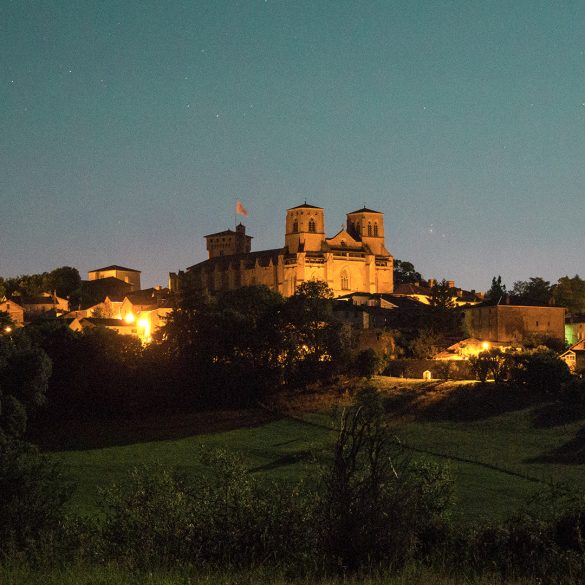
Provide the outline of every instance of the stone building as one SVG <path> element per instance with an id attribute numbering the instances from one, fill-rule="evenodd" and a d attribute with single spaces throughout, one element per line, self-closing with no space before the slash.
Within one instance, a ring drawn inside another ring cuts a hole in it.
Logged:
<path id="1" fill-rule="evenodd" d="M 511 342 L 520 342 L 533 338 L 554 338 L 564 343 L 565 337 L 565 308 L 553 306 L 535 306 L 507 304 L 490 304 L 486 303 L 464 309 L 465 321 L 465 326 L 469 336 L 486 341 L 510 343 Z"/>
<path id="2" fill-rule="evenodd" d="M 244 226 L 240 224 L 235 231 L 229 230 L 205 236 L 209 258 L 177 274 L 171 273 L 169 280 L 172 289 L 177 290 L 185 278 L 211 294 L 250 285 L 265 285 L 285 296 L 293 295 L 297 286 L 305 281 L 318 280 L 326 282 L 336 297 L 352 292 L 391 293 L 393 289 L 393 258 L 386 248 L 384 240 L 384 215 L 380 212 L 365 208 L 347 214 L 346 227 L 329 239 L 325 234 L 324 209 L 307 203 L 286 210 L 284 247 L 256 252 L 251 251 L 251 237 L 246 235 Z"/>
<path id="3" fill-rule="evenodd" d="M 116 265 L 109 266 L 93 270 L 88 272 L 88 282 L 101 281 L 112 278 L 121 281 L 130 285 L 130 292 L 136 291 L 140 290 L 140 277 L 141 271 Z"/>

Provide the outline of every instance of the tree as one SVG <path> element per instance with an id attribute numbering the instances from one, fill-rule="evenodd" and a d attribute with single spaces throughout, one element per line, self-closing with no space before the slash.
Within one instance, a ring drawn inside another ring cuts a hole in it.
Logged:
<path id="1" fill-rule="evenodd" d="M 455 307 L 455 304 L 448 281 L 444 279 L 440 282 L 435 283 L 431 289 L 430 305 L 433 309 L 440 310 L 447 310 Z"/>
<path id="2" fill-rule="evenodd" d="M 8 334 L 14 329 L 15 325 L 9 314 L 6 312 L 0 311 L 0 335 Z"/>
<path id="3" fill-rule="evenodd" d="M 13 341 L 6 337 L 0 337 L 0 444 L 7 439 L 18 438 L 24 434 L 29 414 L 44 404 L 52 367 L 51 361 L 45 352 L 37 347 L 17 347 Z"/>
<path id="4" fill-rule="evenodd" d="M 585 312 L 585 280 L 582 280 L 577 274 L 572 278 L 565 276 L 560 278 L 554 288 L 553 297 L 557 305 L 564 307 L 571 313 L 576 314 Z"/>
<path id="5" fill-rule="evenodd" d="M 553 290 L 549 281 L 545 281 L 542 277 L 532 277 L 527 281 L 516 281 L 513 286 L 512 294 L 519 302 L 537 305 L 548 305 L 551 299 Z"/>
<path id="6" fill-rule="evenodd" d="M 429 329 L 446 336 L 459 336 L 461 333 L 461 314 L 453 310 L 456 306 L 449 283 L 444 278 L 441 282 L 437 282 L 431 289 L 430 308 L 430 313 L 427 325 Z"/>
<path id="7" fill-rule="evenodd" d="M 414 358 L 419 359 L 430 359 L 445 347 L 445 341 L 442 335 L 430 329 L 421 329 L 418 334 L 413 340 L 410 345 L 410 350 Z"/>
<path id="8" fill-rule="evenodd" d="M 359 352 L 355 358 L 354 367 L 358 375 L 370 379 L 379 371 L 381 363 L 380 357 L 374 349 L 369 348 Z"/>
<path id="9" fill-rule="evenodd" d="M 416 271 L 414 265 L 410 262 L 396 259 L 394 262 L 394 285 L 420 282 L 422 278 L 420 273 Z"/>
<path id="10" fill-rule="evenodd" d="M 342 412 L 332 464 L 324 476 L 319 514 L 320 537 L 318 541 L 324 552 L 338 570 L 356 571 L 366 563 L 376 564 L 384 562 L 396 567 L 407 561 L 429 533 L 439 528 L 445 517 L 445 513 L 451 498 L 451 479 L 444 468 L 427 463 L 413 463 L 407 459 L 397 439 L 390 434 L 384 422 L 384 406 L 380 394 L 374 389 L 368 388 L 359 393 L 354 404 Z"/>
<path id="11" fill-rule="evenodd" d="M 564 361 L 560 359 L 556 353 L 548 349 L 537 348 L 537 349 L 526 351 L 519 353 L 514 356 L 514 363 L 511 369 L 510 374 L 512 381 L 518 384 L 526 386 L 536 391 L 558 393 L 563 383 L 567 382 L 570 378 L 570 372 L 568 367 Z"/>
<path id="12" fill-rule="evenodd" d="M 81 290 L 81 280 L 80 275 L 77 269 L 69 266 L 63 266 L 50 272 L 47 281 L 48 286 L 50 291 L 55 291 L 57 295 L 62 298 L 79 297 Z"/>
<path id="13" fill-rule="evenodd" d="M 480 381 L 485 382 L 491 376 L 495 383 L 501 383 L 508 377 L 513 363 L 513 358 L 512 354 L 504 352 L 498 348 L 491 348 L 491 349 L 481 352 L 476 356 L 472 356 L 469 361 L 473 372 Z"/>
<path id="14" fill-rule="evenodd" d="M 62 526 L 66 505 L 72 493 L 72 484 L 64 478 L 61 468 L 54 462 L 39 454 L 37 449 L 31 445 L 20 441 L 11 441 L 1 446 L 0 451 L 0 524 L 0 558 L 10 553 L 27 551 L 33 544 L 42 542 L 44 547 L 50 546 L 51 536 Z"/>
<path id="15" fill-rule="evenodd" d="M 15 277 L 2 280 L 0 289 L 4 289 L 4 294 L 9 296 L 15 293 L 20 295 L 31 296 L 37 295 L 43 292 L 51 292 L 56 291 L 57 295 L 63 298 L 67 298 L 73 295 L 79 295 L 81 286 L 81 279 L 77 269 L 67 266 L 57 268 L 50 272 L 46 272 L 29 275 L 22 275 Z"/>
<path id="16" fill-rule="evenodd" d="M 486 297 L 491 300 L 496 301 L 506 296 L 507 292 L 505 284 L 502 284 L 502 280 L 500 275 L 499 274 L 497 278 L 493 277 L 490 289 L 486 293 Z"/>

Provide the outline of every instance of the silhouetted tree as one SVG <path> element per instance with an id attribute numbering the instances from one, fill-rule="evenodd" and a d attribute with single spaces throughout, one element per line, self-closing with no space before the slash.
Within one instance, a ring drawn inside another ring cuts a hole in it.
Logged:
<path id="1" fill-rule="evenodd" d="M 549 281 L 545 281 L 542 277 L 532 277 L 527 281 L 516 281 L 513 286 L 512 294 L 519 302 L 537 305 L 548 305 L 551 299 L 553 290 Z"/>
<path id="2" fill-rule="evenodd" d="M 564 307 L 571 313 L 581 313 L 585 312 L 585 280 L 581 279 L 577 274 L 572 278 L 565 276 L 560 278 L 553 290 L 553 296 L 557 305 Z"/>
<path id="3" fill-rule="evenodd" d="M 497 278 L 493 277 L 490 289 L 486 293 L 486 297 L 491 300 L 496 301 L 506 296 L 507 292 L 505 284 L 502 284 L 502 279 L 500 275 L 499 274 Z"/>
<path id="4" fill-rule="evenodd" d="M 422 278 L 420 273 L 416 271 L 414 265 L 410 262 L 396 259 L 394 262 L 394 285 L 420 282 Z"/>

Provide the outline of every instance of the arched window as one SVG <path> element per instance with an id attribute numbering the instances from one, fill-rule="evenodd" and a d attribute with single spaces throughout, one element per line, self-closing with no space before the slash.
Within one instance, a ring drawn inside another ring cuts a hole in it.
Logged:
<path id="1" fill-rule="evenodd" d="M 310 219 L 309 224 L 309 232 L 313 232 L 313 234 L 316 230 L 316 225 L 314 220 L 312 219 Z"/>
<path id="2" fill-rule="evenodd" d="M 346 270 L 343 270 L 341 274 L 341 290 L 349 290 L 349 278 L 348 274 Z"/>
<path id="3" fill-rule="evenodd" d="M 293 233 L 297 233 L 298 231 L 298 220 L 295 219 L 293 223 Z"/>
<path id="4" fill-rule="evenodd" d="M 378 225 L 376 222 L 374 225 L 374 236 L 377 237 L 378 235 Z"/>
<path id="5" fill-rule="evenodd" d="M 368 236 L 372 236 L 372 224 L 369 222 L 368 221 L 368 226 L 367 230 L 368 232 Z"/>
<path id="6" fill-rule="evenodd" d="M 355 232 L 358 235 L 360 235 L 360 226 L 358 222 L 355 222 L 354 226 Z"/>

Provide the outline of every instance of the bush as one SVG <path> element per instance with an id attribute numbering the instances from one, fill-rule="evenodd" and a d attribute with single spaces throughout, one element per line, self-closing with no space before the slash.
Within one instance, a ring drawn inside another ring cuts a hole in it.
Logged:
<path id="1" fill-rule="evenodd" d="M 510 377 L 513 382 L 523 385 L 540 392 L 551 392 L 558 393 L 563 383 L 567 382 L 571 378 L 569 367 L 555 353 L 547 349 L 535 349 L 516 354 L 514 357 L 514 363 L 510 371 Z"/>
<path id="2" fill-rule="evenodd" d="M 189 485 L 180 476 L 162 467 L 133 469 L 127 487 L 114 486 L 104 492 L 106 518 L 103 529 L 103 544 L 106 558 L 115 558 L 128 565 L 140 567 L 167 566 L 182 562 L 201 563 L 218 567 L 230 566 L 247 567 L 269 562 L 294 564 L 296 559 L 305 559 L 311 550 L 307 529 L 314 499 L 306 497 L 299 489 L 285 490 L 278 486 L 260 487 L 238 458 L 222 450 L 216 450 L 205 456 L 204 460 L 211 468 L 212 473 Z"/>
<path id="3" fill-rule="evenodd" d="M 355 405 L 343 412 L 332 464 L 324 479 L 317 525 L 318 540 L 325 562 L 332 568 L 355 571 L 367 565 L 380 563 L 395 567 L 400 566 L 415 556 L 417 551 L 424 549 L 423 541 L 444 524 L 446 508 L 450 500 L 451 479 L 444 469 L 430 464 L 416 464 L 408 461 L 396 440 L 391 438 L 383 423 L 383 408 L 380 396 L 372 388 L 359 393 Z"/>
<path id="4" fill-rule="evenodd" d="M 355 358 L 354 367 L 357 375 L 363 377 L 370 379 L 379 371 L 382 361 L 374 349 L 369 348 L 359 352 Z"/>
<path id="5" fill-rule="evenodd" d="M 26 552 L 31 556 L 45 546 L 46 542 L 52 540 L 55 534 L 61 531 L 65 518 L 65 505 L 69 501 L 73 485 L 65 479 L 59 467 L 38 453 L 37 449 L 26 442 L 13 442 L 0 444 L 0 554 L 5 555 L 16 552 Z"/>
<path id="6" fill-rule="evenodd" d="M 469 360 L 470 366 L 477 379 L 483 383 L 490 377 L 497 383 L 501 383 L 508 378 L 514 359 L 512 354 L 503 351 L 498 348 L 493 348 L 489 350 L 481 352 L 476 356 L 472 356 Z"/>

